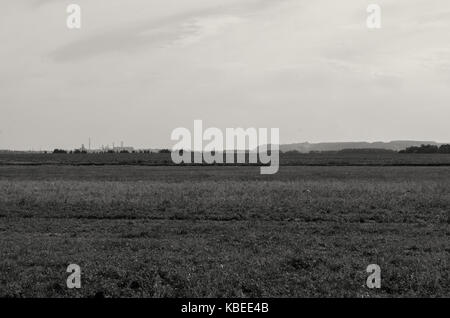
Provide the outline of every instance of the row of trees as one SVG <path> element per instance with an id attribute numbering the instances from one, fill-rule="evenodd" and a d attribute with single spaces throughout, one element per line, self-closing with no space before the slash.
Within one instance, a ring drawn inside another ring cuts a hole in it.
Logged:
<path id="1" fill-rule="evenodd" d="M 405 150 L 399 151 L 399 153 L 422 153 L 426 154 L 431 153 L 437 153 L 450 154 L 450 144 L 447 144 L 439 146 L 433 145 L 422 145 L 419 147 L 415 146 L 406 148 Z"/>
<path id="2" fill-rule="evenodd" d="M 450 144 L 440 145 L 442 146 L 430 145 L 425 145 L 409 147 L 404 150 L 399 151 L 399 153 L 424 153 L 422 154 L 437 153 L 450 154 Z M 346 149 L 338 151 L 323 151 L 309 152 L 312 153 L 363 153 L 369 154 L 372 153 L 390 153 L 395 151 L 385 149 Z M 56 149 L 52 152 L 55 154 L 73 154 L 86 154 L 86 151 L 77 149 L 72 151 L 69 151 L 61 149 Z M 131 152 L 127 150 L 123 150 L 119 153 L 144 153 L 148 154 L 152 152 L 148 150 L 136 150 Z M 162 149 L 157 152 L 163 154 L 168 154 L 172 152 L 168 149 Z M 292 151 L 287 151 L 286 154 L 297 154 L 301 152 L 294 150 Z M 116 153 L 116 151 L 111 150 L 107 150 L 102 153 Z"/>
<path id="3" fill-rule="evenodd" d="M 55 149 L 54 148 L 53 153 L 54 154 L 85 154 L 89 153 L 85 150 L 83 150 L 77 149 L 73 150 Z M 133 153 L 148 154 L 153 153 L 149 150 L 136 150 L 130 151 L 126 150 L 116 151 L 110 150 L 106 150 L 102 152 L 99 153 Z M 171 153 L 171 151 L 167 149 L 163 149 L 158 151 L 158 153 Z"/>

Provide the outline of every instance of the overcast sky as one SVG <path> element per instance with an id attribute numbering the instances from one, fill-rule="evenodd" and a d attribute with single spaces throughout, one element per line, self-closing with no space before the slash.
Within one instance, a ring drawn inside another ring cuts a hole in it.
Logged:
<path id="1" fill-rule="evenodd" d="M 218 127 L 279 127 L 281 142 L 364 141 L 411 139 L 450 142 L 450 0 L 344 0 L 19 0 L 0 2 L 0 148 L 31 149 L 73 148 L 87 143 L 90 136 L 94 146 L 123 142 L 136 147 L 169 147 L 171 131 L 177 127 L 193 128 L 193 119 L 203 119 L 204 125 Z M 66 6 L 77 2 L 82 8 L 82 30 L 69 30 L 66 26 Z M 382 6 L 382 30 L 370 30 L 366 28 L 367 5 L 374 2 Z"/>

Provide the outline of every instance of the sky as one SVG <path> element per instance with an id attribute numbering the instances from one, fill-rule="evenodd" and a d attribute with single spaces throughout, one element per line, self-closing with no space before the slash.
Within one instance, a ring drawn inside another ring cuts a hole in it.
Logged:
<path id="1" fill-rule="evenodd" d="M 121 142 L 139 148 L 172 147 L 171 132 L 178 127 L 193 129 L 193 120 L 202 119 L 205 127 L 232 128 L 280 128 L 280 143 L 305 142 L 419 140 L 450 142 L 450 0 L 438 0 L 206 0 L 16 0 L 0 2 L 0 149 L 34 149 L 73 148 L 92 140 L 92 147 Z M 382 8 L 382 29 L 367 29 L 367 5 L 377 2 Z M 82 26 L 80 30 L 68 29 L 66 7 L 72 3 L 80 4 L 82 11 Z"/>

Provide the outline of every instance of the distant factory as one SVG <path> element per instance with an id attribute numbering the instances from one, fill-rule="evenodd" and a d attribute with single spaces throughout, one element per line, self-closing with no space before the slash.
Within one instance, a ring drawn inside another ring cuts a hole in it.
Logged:
<path id="1" fill-rule="evenodd" d="M 135 151 L 134 147 L 129 146 L 125 146 L 123 142 L 121 142 L 120 146 L 115 146 L 115 143 L 112 143 L 112 146 L 108 145 L 102 145 L 101 148 L 93 149 L 91 147 L 91 141 L 89 138 L 89 147 L 88 145 L 87 149 L 83 143 L 80 148 L 75 150 L 75 151 L 85 153 L 105 153 L 109 152 L 120 153 L 128 152 L 130 153 Z"/>

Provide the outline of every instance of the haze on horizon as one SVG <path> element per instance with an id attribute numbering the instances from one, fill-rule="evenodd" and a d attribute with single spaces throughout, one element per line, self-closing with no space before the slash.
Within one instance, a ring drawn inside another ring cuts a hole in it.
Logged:
<path id="1" fill-rule="evenodd" d="M 0 2 L 0 149 L 33 149 L 75 148 L 92 138 L 93 147 L 122 141 L 137 148 L 166 148 L 171 146 L 170 133 L 177 127 L 192 128 L 194 119 L 202 119 L 207 127 L 279 127 L 282 144 L 302 142 L 421 140 L 450 142 L 449 120 L 450 116 L 450 2 L 446 0 L 425 1 L 421 0 L 348 0 L 344 2 L 328 0 L 72 0 L 16 0 Z M 82 30 L 69 30 L 66 26 L 66 6 L 77 2 L 82 8 Z M 372 2 L 382 6 L 382 30 L 369 30 L 366 26 L 366 8 Z"/>

